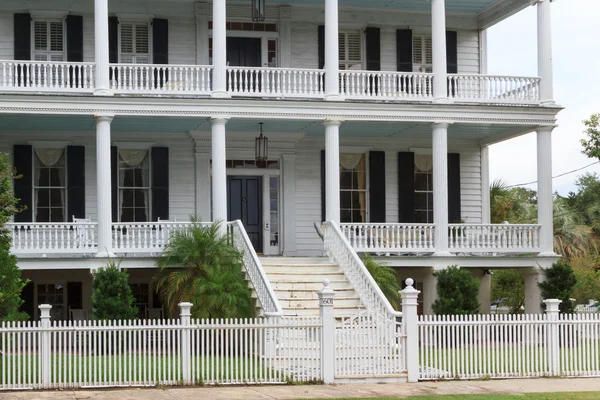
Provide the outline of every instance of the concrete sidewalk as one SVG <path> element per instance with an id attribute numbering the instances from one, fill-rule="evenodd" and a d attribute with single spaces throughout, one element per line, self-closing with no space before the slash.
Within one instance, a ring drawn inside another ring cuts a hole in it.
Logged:
<path id="1" fill-rule="evenodd" d="M 538 392 L 571 392 L 600 391 L 600 378 L 590 378 L 586 379 L 537 379 L 515 380 L 476 381 L 425 382 L 416 384 L 375 384 L 284 386 L 221 387 L 140 389 L 141 388 L 71 391 L 72 390 L 36 392 L 29 391 L 13 392 L 0 392 L 0 399 L 14 400 L 53 399 L 80 400 L 90 399 L 127 400 L 185 400 L 189 399 L 232 400 L 317 399 L 388 397 L 401 397 L 425 395 L 454 394 L 490 394 L 494 393 L 515 394 Z"/>

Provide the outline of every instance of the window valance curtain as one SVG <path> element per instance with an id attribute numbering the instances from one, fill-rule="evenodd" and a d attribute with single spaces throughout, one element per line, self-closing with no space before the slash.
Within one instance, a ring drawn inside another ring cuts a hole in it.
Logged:
<path id="1" fill-rule="evenodd" d="M 119 151 L 121 159 L 130 167 L 137 167 L 141 165 L 145 159 L 148 153 L 148 149 L 120 149 Z"/>
<path id="2" fill-rule="evenodd" d="M 415 155 L 415 165 L 417 169 L 421 172 L 429 172 L 431 171 L 433 166 L 432 161 L 432 156 L 430 155 Z"/>
<path id="3" fill-rule="evenodd" d="M 340 166 L 345 169 L 351 170 L 356 168 L 363 157 L 365 155 L 361 153 L 340 153 L 339 157 L 340 161 Z"/>
<path id="4" fill-rule="evenodd" d="M 43 165 L 47 167 L 51 167 L 57 164 L 61 157 L 64 151 L 64 148 L 35 148 L 34 150 L 39 160 Z"/>

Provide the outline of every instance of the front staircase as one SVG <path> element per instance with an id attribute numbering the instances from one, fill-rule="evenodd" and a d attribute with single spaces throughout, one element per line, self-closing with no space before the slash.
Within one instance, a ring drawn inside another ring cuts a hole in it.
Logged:
<path id="1" fill-rule="evenodd" d="M 315 317 L 319 316 L 319 306 L 317 292 L 323 288 L 322 280 L 329 279 L 331 283 L 331 287 L 336 293 L 334 300 L 334 314 L 336 318 L 346 317 L 355 315 L 364 308 L 357 293 L 348 281 L 339 265 L 330 263 L 329 259 L 325 257 L 261 257 L 260 260 L 265 272 L 282 307 L 284 316 L 298 316 Z"/>

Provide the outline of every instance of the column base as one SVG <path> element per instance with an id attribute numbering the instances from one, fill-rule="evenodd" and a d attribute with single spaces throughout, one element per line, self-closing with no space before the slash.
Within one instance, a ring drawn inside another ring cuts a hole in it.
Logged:
<path id="1" fill-rule="evenodd" d="M 342 101 L 344 100 L 341 95 L 337 94 L 326 94 L 324 98 L 325 101 Z"/>
<path id="2" fill-rule="evenodd" d="M 541 252 L 536 255 L 539 257 L 561 257 L 561 256 L 552 251 L 548 252 Z"/>
<path id="3" fill-rule="evenodd" d="M 93 93 L 96 96 L 114 96 L 114 92 L 110 89 L 106 88 L 96 88 Z"/>
<path id="4" fill-rule="evenodd" d="M 443 251 L 437 252 L 437 251 L 431 255 L 434 257 L 455 257 L 455 254 L 451 253 L 447 251 Z"/>
<path id="5" fill-rule="evenodd" d="M 211 97 L 214 98 L 231 98 L 231 95 L 226 91 L 214 91 L 211 93 Z"/>
<path id="6" fill-rule="evenodd" d="M 115 258 L 116 256 L 116 254 L 112 252 L 106 251 L 101 251 L 103 252 L 99 252 L 94 255 L 95 258 Z"/>
<path id="7" fill-rule="evenodd" d="M 453 102 L 454 101 L 446 97 L 441 97 L 443 98 L 435 98 L 433 99 L 433 103 L 438 104 L 452 104 Z"/>

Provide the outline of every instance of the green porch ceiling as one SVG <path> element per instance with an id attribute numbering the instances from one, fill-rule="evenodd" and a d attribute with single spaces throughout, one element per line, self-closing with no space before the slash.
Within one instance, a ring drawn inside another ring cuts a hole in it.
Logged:
<path id="1" fill-rule="evenodd" d="M 95 132 L 95 122 L 92 116 L 30 115 L 13 115 L 0 115 L 0 136 L 5 132 L 23 131 L 60 132 Z M 111 125 L 112 132 L 122 133 L 158 133 L 162 132 L 185 133 L 192 131 L 210 131 L 210 121 L 202 118 L 134 117 L 115 117 Z M 341 137 L 418 138 L 429 138 L 432 131 L 431 124 L 402 122 L 353 122 L 344 122 L 339 129 Z M 492 137 L 505 136 L 510 133 L 525 133 L 532 130 L 532 127 L 517 125 L 461 124 L 452 124 L 449 128 L 449 135 L 450 139 L 475 140 L 480 140 Z M 320 137 L 324 135 L 324 127 L 320 121 L 293 120 L 264 120 L 264 131 L 266 135 L 270 133 L 303 133 L 307 136 Z M 246 132 L 250 135 L 258 134 L 259 128 L 258 121 L 254 119 L 231 119 L 227 124 L 226 129 L 230 132 Z"/>

